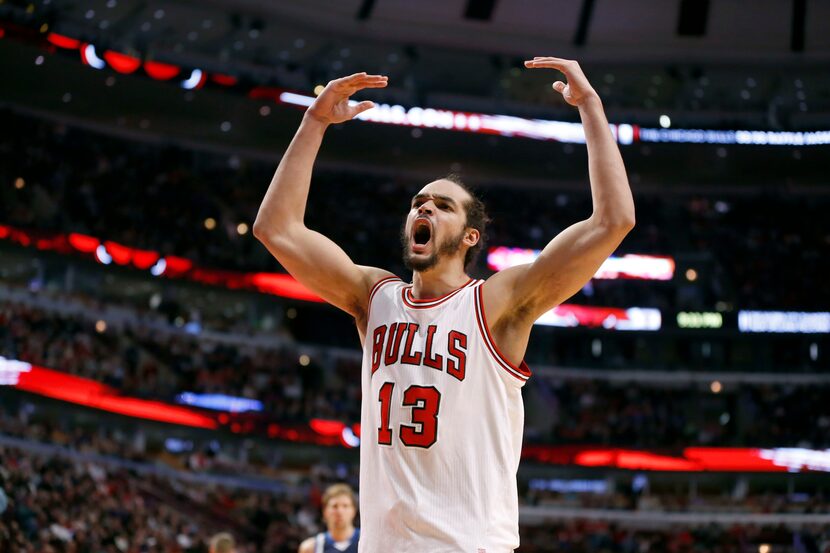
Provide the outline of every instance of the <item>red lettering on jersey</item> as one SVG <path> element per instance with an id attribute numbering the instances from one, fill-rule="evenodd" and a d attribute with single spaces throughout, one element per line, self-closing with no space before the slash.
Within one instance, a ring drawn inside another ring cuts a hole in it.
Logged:
<path id="1" fill-rule="evenodd" d="M 388 366 L 395 364 L 398 360 L 400 346 L 404 330 L 406 326 L 405 323 L 393 323 L 390 327 L 387 338 L 384 360 L 385 365 Z"/>
<path id="2" fill-rule="evenodd" d="M 379 391 L 379 401 L 381 405 L 381 425 L 378 429 L 378 443 L 384 445 L 391 445 L 392 441 L 392 431 L 390 427 L 390 419 L 391 399 L 394 386 L 394 382 L 385 382 L 381 387 Z"/>
<path id="3" fill-rule="evenodd" d="M 412 385 L 403 394 L 403 406 L 412 408 L 411 419 L 414 425 L 400 424 L 399 435 L 403 444 L 410 447 L 429 448 L 437 442 L 438 418 L 441 396 L 440 392 L 433 386 L 428 387 Z"/>
<path id="4" fill-rule="evenodd" d="M 448 357 L 447 362 L 447 373 L 460 381 L 464 381 L 466 369 L 466 358 L 467 336 L 460 332 L 454 330 L 449 332 L 448 341 L 448 353 L 456 359 L 455 361 Z"/>
<path id="5" fill-rule="evenodd" d="M 381 359 L 384 341 L 387 329 L 385 325 L 376 328 L 373 333 L 372 360 L 371 370 L 372 374 L 379 368 Z"/>
<path id="6" fill-rule="evenodd" d="M 433 358 L 432 353 L 432 348 L 434 336 L 437 330 L 437 325 L 429 325 L 427 331 L 427 336 L 423 360 L 423 364 L 434 369 L 441 371 L 443 370 L 443 356 L 440 354 L 436 354 Z"/>
<path id="7" fill-rule="evenodd" d="M 403 354 L 401 357 L 401 364 L 408 364 L 417 366 L 421 364 L 422 355 L 421 351 L 413 353 L 412 348 L 415 335 L 417 333 L 419 326 L 417 323 L 409 323 L 407 326 L 407 338 Z"/>

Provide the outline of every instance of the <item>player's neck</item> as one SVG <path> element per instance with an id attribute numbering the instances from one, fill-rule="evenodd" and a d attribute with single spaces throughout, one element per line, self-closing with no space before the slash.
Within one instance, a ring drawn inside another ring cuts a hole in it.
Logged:
<path id="1" fill-rule="evenodd" d="M 420 299 L 424 299 L 437 298 L 445 295 L 462 286 L 469 281 L 470 277 L 466 273 L 461 266 L 456 265 L 452 267 L 443 267 L 437 266 L 429 270 L 421 272 L 417 271 L 413 273 L 413 286 L 412 293 L 415 298 Z"/>
<path id="2" fill-rule="evenodd" d="M 330 527 L 328 531 L 332 539 L 336 542 L 343 541 L 347 540 L 351 538 L 355 530 L 354 526 L 350 524 L 351 525 L 340 527 Z"/>

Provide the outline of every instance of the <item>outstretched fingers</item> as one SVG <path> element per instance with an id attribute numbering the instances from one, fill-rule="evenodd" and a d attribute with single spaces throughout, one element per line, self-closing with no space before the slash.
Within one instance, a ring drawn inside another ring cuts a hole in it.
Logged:
<path id="1" fill-rule="evenodd" d="M 368 78 L 362 81 L 359 81 L 356 85 L 359 89 L 366 88 L 382 88 L 387 86 L 388 82 L 386 77 L 379 77 L 377 78 Z"/>
<path id="2" fill-rule="evenodd" d="M 535 57 L 534 59 L 525 61 L 525 66 L 529 68 L 550 68 L 557 69 L 564 72 L 565 69 L 575 64 L 575 61 L 554 57 Z"/>
<path id="3" fill-rule="evenodd" d="M 379 88 L 386 85 L 388 77 L 381 75 L 370 75 L 363 72 L 361 73 L 357 73 L 334 80 L 333 83 L 337 88 L 353 88 L 357 89 L 364 88 Z"/>

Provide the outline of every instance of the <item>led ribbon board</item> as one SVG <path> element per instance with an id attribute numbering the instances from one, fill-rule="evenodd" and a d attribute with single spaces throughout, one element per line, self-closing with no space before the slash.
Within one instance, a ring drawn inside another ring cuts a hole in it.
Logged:
<path id="1" fill-rule="evenodd" d="M 542 315 L 534 324 L 540 325 L 566 328 L 575 327 L 602 328 L 608 330 L 639 331 L 658 331 L 661 327 L 661 314 L 658 309 L 634 307 L 630 308 L 621 308 L 586 306 L 567 304 L 562 304 Z"/>
<path id="2" fill-rule="evenodd" d="M 738 324 L 740 332 L 753 333 L 804 333 L 808 334 L 825 333 L 830 333 L 830 312 L 805 312 L 771 311 L 740 310 L 738 314 Z"/>
<path id="3" fill-rule="evenodd" d="M 1 356 L 0 357 L 0 385 L 15 386 L 19 383 L 20 376 L 21 374 L 31 372 L 32 368 L 31 364 L 11 359 L 7 359 Z"/>
<path id="4" fill-rule="evenodd" d="M 530 119 L 505 115 L 464 112 L 454 110 L 414 107 L 376 103 L 375 107 L 357 115 L 356 119 L 364 121 L 410 127 L 429 128 L 513 137 L 521 137 L 539 140 L 551 140 L 566 143 L 585 144 L 585 134 L 581 123 L 536 119 Z M 282 92 L 275 96 L 278 102 L 303 107 L 311 106 L 316 97 L 289 92 Z M 628 124 L 612 125 L 608 126 L 619 144 L 630 144 L 634 141 L 635 127 Z M 350 105 L 357 105 L 357 101 L 351 100 Z"/>
<path id="5" fill-rule="evenodd" d="M 632 470 L 684 472 L 794 472 L 808 471 L 830 472 L 830 450 L 814 450 L 799 448 L 773 448 L 767 449 L 749 448 L 687 447 L 676 453 L 607 447 L 524 445 L 521 458 L 547 464 L 572 465 L 587 467 L 607 467 Z"/>
<path id="6" fill-rule="evenodd" d="M 263 403 L 257 400 L 222 394 L 206 394 L 190 392 L 184 392 L 176 395 L 176 402 L 182 404 L 208 409 L 233 413 L 252 412 L 263 412 Z"/>
<path id="7" fill-rule="evenodd" d="M 675 262 L 672 257 L 662 256 L 631 254 L 626 254 L 622 256 L 612 256 L 605 260 L 592 278 L 597 279 L 630 279 L 667 281 L 673 279 L 675 268 Z M 503 270 L 514 266 L 531 263 L 537 259 L 542 250 L 538 250 L 500 246 L 489 249 L 487 259 L 488 267 L 495 271 Z"/>
<path id="8" fill-rule="evenodd" d="M 717 312 L 678 312 L 676 319 L 678 328 L 687 329 L 719 329 L 723 327 L 723 317 L 721 313 Z"/>

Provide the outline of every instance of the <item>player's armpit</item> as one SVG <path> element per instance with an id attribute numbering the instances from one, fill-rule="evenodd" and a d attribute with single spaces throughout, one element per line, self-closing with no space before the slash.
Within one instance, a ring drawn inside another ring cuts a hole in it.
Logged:
<path id="1" fill-rule="evenodd" d="M 500 272 L 490 278 L 485 285 L 485 305 L 491 325 L 503 319 L 513 321 L 517 324 L 530 326 L 539 316 L 568 299 L 582 288 L 592 277 L 603 263 L 616 249 L 633 226 L 628 224 L 607 224 L 592 217 L 568 227 L 553 239 L 543 250 L 533 263 L 514 267 Z"/>
<path id="2" fill-rule="evenodd" d="M 325 300 L 355 317 L 359 322 L 364 318 L 368 303 L 368 296 L 372 285 L 379 279 L 393 274 L 380 269 L 356 265 L 340 247 L 327 237 L 300 224 L 292 224 L 273 229 L 254 228 L 254 234 L 289 273 L 301 283 Z"/>

